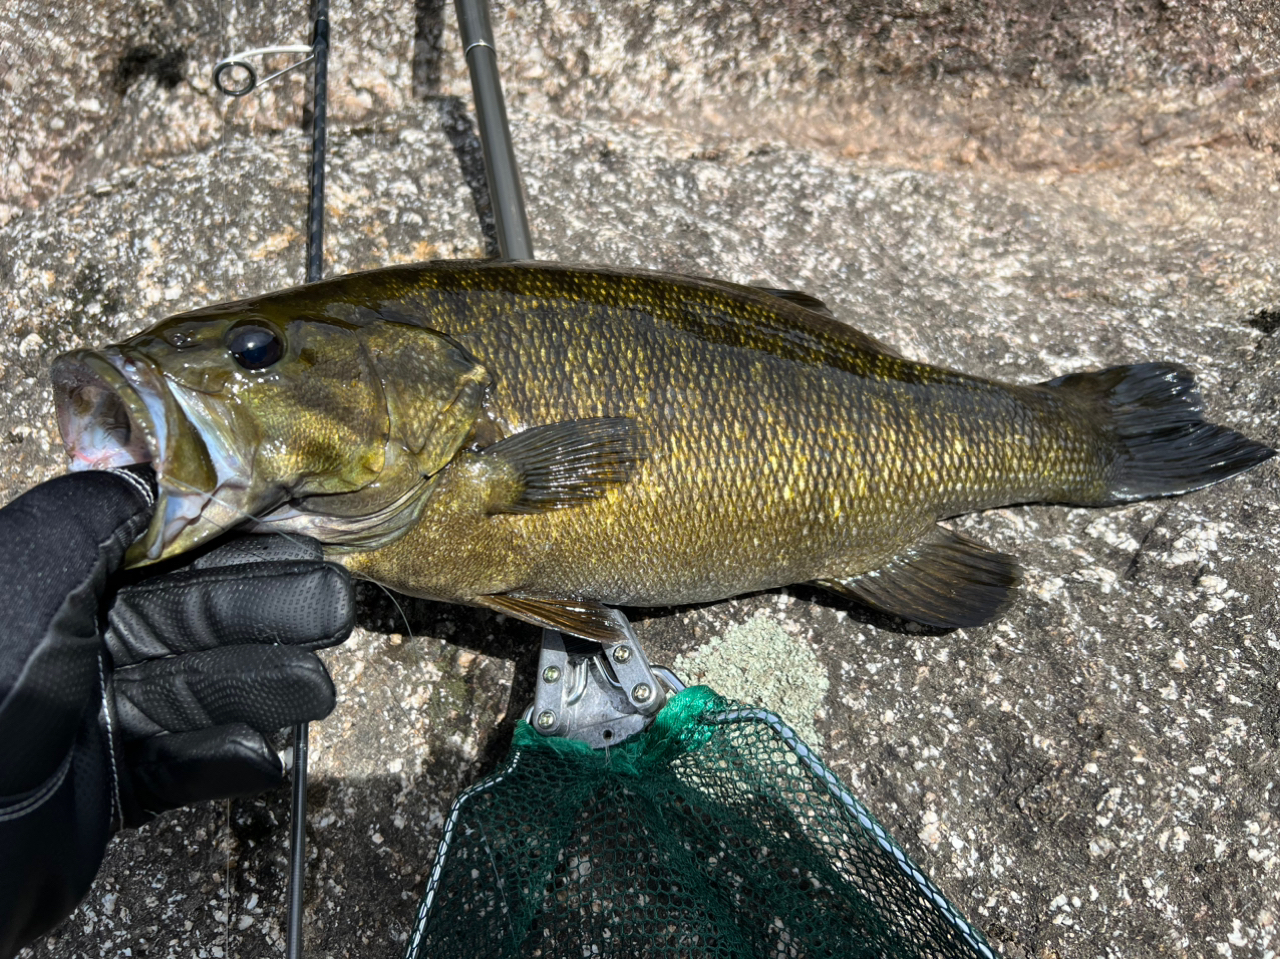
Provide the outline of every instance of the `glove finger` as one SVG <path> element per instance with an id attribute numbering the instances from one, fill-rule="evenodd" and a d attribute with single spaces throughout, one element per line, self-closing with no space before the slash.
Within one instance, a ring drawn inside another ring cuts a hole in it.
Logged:
<path id="1" fill-rule="evenodd" d="M 286 646 L 227 647 L 154 661 L 114 672 L 112 680 L 112 702 L 121 737 L 126 741 L 166 733 L 186 732 L 240 722 L 264 733 L 297 723 L 320 719 L 331 712 L 336 701 L 335 690 L 326 668 L 314 653 Z"/>
<path id="2" fill-rule="evenodd" d="M 125 801 L 124 825 L 132 827 L 142 824 L 155 814 L 201 801 L 252 795 L 277 786 L 284 777 L 283 763 L 262 734 L 246 725 L 234 724 L 189 732 L 153 736 L 130 743 L 123 753 L 131 794 Z"/>
<path id="3" fill-rule="evenodd" d="M 193 569 L 206 569 L 221 566 L 230 566 L 261 562 L 280 561 L 323 561 L 323 546 L 313 538 L 299 535 L 259 534 L 248 534 L 230 537 L 215 548 L 197 557 L 189 566 Z"/>
<path id="4" fill-rule="evenodd" d="M 280 644 L 313 649 L 334 645 L 346 639 L 355 624 L 355 607 L 350 573 L 337 564 L 297 560 L 260 560 L 253 563 L 204 569 L 189 568 L 122 588 L 109 612 L 105 640 L 117 668 L 173 654 L 250 644 Z"/>

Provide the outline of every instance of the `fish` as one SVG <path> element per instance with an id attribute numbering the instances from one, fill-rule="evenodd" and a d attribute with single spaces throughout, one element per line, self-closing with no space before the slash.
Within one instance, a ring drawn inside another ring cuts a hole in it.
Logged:
<path id="1" fill-rule="evenodd" d="M 165 560 L 238 527 L 312 536 L 352 574 L 408 595 L 480 607 L 607 644 L 625 638 L 610 607 L 683 606 L 806 582 L 893 616 L 942 629 L 980 626 L 999 615 L 1017 594 L 1017 561 L 943 524 L 966 512 L 1028 502 L 1102 506 L 1183 493 L 1235 476 L 1271 458 L 1275 450 L 1205 420 L 1193 374 L 1177 364 L 1149 361 L 1016 386 L 914 361 L 837 319 L 822 302 L 806 294 L 668 273 L 526 261 L 435 261 L 357 273 L 177 314 L 113 347 L 64 353 L 51 367 L 58 422 L 73 470 L 151 463 L 160 489 L 154 520 L 127 556 L 134 567 Z"/>

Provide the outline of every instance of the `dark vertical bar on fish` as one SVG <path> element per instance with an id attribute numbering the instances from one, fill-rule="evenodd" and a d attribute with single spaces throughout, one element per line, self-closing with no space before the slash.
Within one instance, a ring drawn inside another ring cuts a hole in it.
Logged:
<path id="1" fill-rule="evenodd" d="M 306 260 L 306 282 L 315 282 L 323 277 L 323 261 L 327 86 L 327 65 L 329 42 L 328 0 L 314 0 L 312 148 Z M 286 959 L 301 959 L 305 884 L 308 754 L 309 726 L 304 723 L 294 727 L 290 857 L 288 891 Z"/>
<path id="2" fill-rule="evenodd" d="M 500 256 L 504 259 L 533 259 L 533 251 L 517 164 L 511 139 L 498 69 L 494 39 L 485 0 L 456 0 L 455 5 L 464 52 L 470 75 Z"/>

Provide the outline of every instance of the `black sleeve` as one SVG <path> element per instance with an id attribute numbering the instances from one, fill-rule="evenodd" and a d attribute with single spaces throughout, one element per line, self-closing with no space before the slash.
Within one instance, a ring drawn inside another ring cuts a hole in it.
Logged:
<path id="1" fill-rule="evenodd" d="M 149 521 L 152 496 L 145 482 L 121 472 L 88 472 L 58 478 L 33 489 L 0 511 L 0 766 L 0 959 L 6 959 L 67 916 L 89 889 L 112 829 L 114 779 L 98 716 L 102 706 L 103 647 L 100 637 L 99 608 L 108 575 L 118 567 L 128 546 Z"/>
<path id="2" fill-rule="evenodd" d="M 9 959 L 21 948 L 54 928 L 74 910 L 91 886 L 111 834 L 112 780 L 107 764 L 109 755 L 96 720 L 84 722 L 51 779 L 25 795 L 0 798 L 0 958 Z"/>

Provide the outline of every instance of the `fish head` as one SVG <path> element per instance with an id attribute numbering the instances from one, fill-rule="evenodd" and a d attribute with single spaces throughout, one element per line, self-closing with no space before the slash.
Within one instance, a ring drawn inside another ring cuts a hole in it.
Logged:
<path id="1" fill-rule="evenodd" d="M 67 353 L 54 360 L 52 376 L 59 425 L 73 471 L 148 462 L 156 472 L 159 496 L 151 526 L 126 556 L 130 565 L 142 565 L 180 554 L 247 520 L 256 527 L 313 533 L 326 503 L 340 503 L 343 516 L 377 515 L 364 526 L 380 524 L 391 504 L 407 501 L 405 487 L 423 483 L 457 451 L 480 404 L 485 376 L 445 338 L 421 327 L 400 323 L 357 323 L 325 316 L 301 315 L 279 296 L 223 305 L 174 316 L 116 346 Z M 411 369 L 421 383 L 391 382 L 389 376 L 406 377 Z M 405 443 L 406 418 L 422 433 Z"/>

